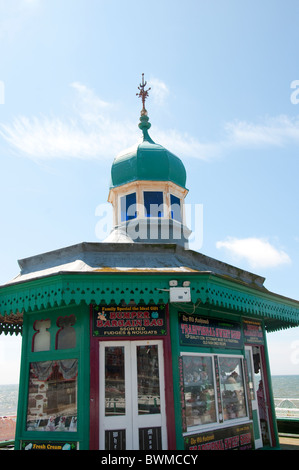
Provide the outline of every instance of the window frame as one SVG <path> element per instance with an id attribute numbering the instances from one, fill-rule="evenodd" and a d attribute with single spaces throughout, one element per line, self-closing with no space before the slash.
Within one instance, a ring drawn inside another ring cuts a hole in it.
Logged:
<path id="1" fill-rule="evenodd" d="M 164 191 L 162 190 L 155 190 L 145 189 L 147 190 L 143 190 L 142 194 L 143 198 L 144 213 L 144 217 L 148 219 L 151 218 L 157 218 L 161 219 L 165 218 L 166 209 L 165 202 Z M 150 203 L 148 208 L 146 204 L 146 199 L 145 194 L 148 193 L 161 194 L 162 198 L 162 203 L 160 204 Z M 151 206 L 155 206 L 156 204 L 160 210 L 162 205 L 162 211 L 158 211 L 158 215 L 153 215 L 151 212 Z M 148 215 L 148 210 L 146 209 L 149 209 L 149 213 Z"/>
<path id="2" fill-rule="evenodd" d="M 218 429 L 232 426 L 251 421 L 248 402 L 250 398 L 248 395 L 245 380 L 245 364 L 244 360 L 246 359 L 244 354 L 209 353 L 181 351 L 180 357 L 187 356 L 192 356 L 211 357 L 212 361 L 213 378 L 215 398 L 216 422 L 204 424 L 199 424 L 192 426 L 186 426 L 186 430 L 183 435 L 193 434 L 196 432 L 204 432 L 213 429 Z M 241 361 L 242 375 L 244 392 L 246 415 L 240 418 L 224 419 L 223 414 L 223 401 L 221 387 L 219 357 L 240 359 Z M 216 357 L 219 373 L 218 377 L 216 376 L 215 369 L 215 359 Z M 222 418 L 220 417 L 218 400 L 220 399 L 222 411 Z M 182 385 L 184 400 L 185 403 L 185 393 L 184 380 Z M 218 395 L 217 388 L 218 388 L 220 397 Z"/>
<path id="3" fill-rule="evenodd" d="M 170 212 L 169 210 L 170 215 L 170 219 L 174 220 L 180 223 L 184 222 L 183 221 L 182 212 L 182 203 L 181 198 L 176 195 L 172 193 L 171 192 L 169 196 Z M 180 216 L 179 219 L 175 217 L 174 216 L 175 212 L 173 208 L 173 206 L 176 206 L 176 204 L 179 208 L 179 212 Z M 174 198 L 178 200 L 179 202 L 179 204 L 175 202 L 172 202 L 172 198 Z"/>
<path id="4" fill-rule="evenodd" d="M 62 359 L 30 361 L 29 366 L 27 398 L 27 406 L 25 412 L 25 433 L 33 432 L 43 438 L 44 433 L 50 433 L 56 436 L 62 433 L 73 433 L 74 436 L 77 432 L 78 406 L 78 382 L 79 358 L 66 358 Z M 67 404 L 62 400 L 65 400 L 65 392 L 59 393 L 59 389 L 67 388 L 63 384 L 71 384 L 68 386 L 70 397 L 75 391 L 74 409 L 76 414 L 72 415 L 67 415 L 68 409 Z M 43 414 L 43 402 L 49 403 L 51 395 L 55 394 L 56 389 L 56 400 L 58 397 L 60 406 L 66 405 L 62 409 L 65 413 L 58 414 L 61 412 L 49 411 L 47 405 Z M 76 368 L 71 372 L 75 374 L 68 378 L 64 374 L 61 365 L 67 361 L 72 361 L 72 365 L 76 362 Z M 38 365 L 45 365 L 45 376 L 39 377 L 33 372 L 35 367 L 38 371 Z M 34 408 L 29 402 L 36 399 L 36 407 Z M 36 410 L 32 415 L 32 419 L 29 420 L 31 410 Z M 40 404 L 38 404 L 37 397 L 39 397 Z M 71 427 L 75 422 L 75 428 Z M 37 411 L 37 407 L 39 407 L 40 411 Z M 53 387 L 49 386 L 53 383 Z M 36 392 L 33 388 L 37 388 Z M 44 416 L 41 416 L 41 411 Z M 36 416 L 34 421 L 33 416 Z M 39 425 L 42 421 L 42 426 Z M 55 373 L 59 370 L 58 374 Z"/>
<path id="5" fill-rule="evenodd" d="M 121 224 L 122 223 L 127 222 L 131 220 L 135 220 L 138 216 L 138 211 L 137 209 L 138 205 L 137 196 L 137 192 L 133 190 L 119 195 L 119 216 L 118 218 Z M 135 195 L 135 216 L 129 216 L 128 218 L 128 210 L 133 204 L 129 206 L 127 206 L 127 197 L 132 195 Z M 125 204 L 125 213 L 122 209 L 122 204 L 123 200 Z M 123 219 L 123 213 L 125 217 Z"/>

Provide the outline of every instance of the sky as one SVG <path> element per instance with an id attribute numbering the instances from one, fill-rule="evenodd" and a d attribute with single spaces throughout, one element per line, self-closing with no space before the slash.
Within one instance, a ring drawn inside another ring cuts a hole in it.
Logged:
<path id="1" fill-rule="evenodd" d="M 299 119 L 299 2 L 295 0 L 185 0 L 152 0 L 148 3 L 134 0 L 0 0 L 0 211 L 1 215 L 0 286 L 20 273 L 17 260 L 85 241 L 94 242 L 101 241 L 97 230 L 101 208 L 107 203 L 111 165 L 117 153 L 137 142 L 141 136 L 138 127 L 141 103 L 136 95 L 143 72 L 151 90 L 146 105 L 151 125 L 150 134 L 153 139 L 181 158 L 186 168 L 188 193 L 185 204 L 202 209 L 202 218 L 190 221 L 195 234 L 190 247 L 204 254 L 265 277 L 265 288 L 299 301 L 299 187 L 298 183 Z M 299 328 L 267 334 L 272 374 L 299 374 Z M 0 336 L 0 383 L 17 383 L 19 379 L 20 337 Z"/>

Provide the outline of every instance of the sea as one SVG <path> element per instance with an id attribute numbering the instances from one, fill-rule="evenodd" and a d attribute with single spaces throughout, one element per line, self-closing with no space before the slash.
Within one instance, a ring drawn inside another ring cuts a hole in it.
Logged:
<path id="1" fill-rule="evenodd" d="M 19 386 L 18 384 L 2 385 L 0 383 L 0 417 L 9 416 L 16 416 L 17 414 L 18 391 Z"/>
<path id="2" fill-rule="evenodd" d="M 278 407 L 281 402 L 280 399 L 298 399 L 298 408 L 299 406 L 299 375 L 273 375 L 272 378 L 272 386 L 275 403 Z M 17 412 L 18 392 L 18 384 L 4 385 L 0 385 L 0 417 L 7 416 L 16 416 Z M 297 404 L 296 400 L 295 401 L 296 405 Z"/>

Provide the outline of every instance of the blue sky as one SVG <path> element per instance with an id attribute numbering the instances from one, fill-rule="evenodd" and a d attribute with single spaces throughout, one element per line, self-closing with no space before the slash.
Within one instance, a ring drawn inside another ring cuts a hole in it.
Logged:
<path id="1" fill-rule="evenodd" d="M 1 171 L 0 202 L 2 226 L 1 243 L 0 285 L 19 274 L 18 259 L 84 241 L 97 241 L 96 227 L 98 222 L 97 207 L 107 201 L 111 163 L 118 152 L 137 142 L 140 136 L 138 125 L 141 104 L 136 95 L 142 72 L 152 89 L 147 104 L 151 124 L 150 137 L 181 157 L 186 167 L 189 193 L 185 203 L 203 206 L 203 246 L 191 246 L 205 254 L 266 277 L 265 286 L 271 291 L 299 300 L 299 226 L 298 222 L 299 78 L 299 3 L 295 0 L 236 1 L 232 0 L 153 0 L 147 3 L 130 0 L 0 0 L 0 159 Z M 299 374 L 299 332 L 298 328 L 268 335 L 272 374 Z M 18 382 L 20 339 L 1 336 L 0 341 L 0 383 Z"/>

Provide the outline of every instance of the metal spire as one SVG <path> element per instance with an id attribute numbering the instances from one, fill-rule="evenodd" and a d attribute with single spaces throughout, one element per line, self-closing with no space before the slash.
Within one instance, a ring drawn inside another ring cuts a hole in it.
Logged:
<path id="1" fill-rule="evenodd" d="M 142 99 L 143 109 L 142 107 L 141 115 L 147 114 L 147 112 L 145 108 L 145 101 L 148 96 L 148 91 L 152 89 L 150 88 L 147 90 L 145 90 L 145 85 L 146 87 L 147 83 L 148 82 L 144 81 L 144 73 L 142 73 L 142 82 L 138 87 L 139 91 L 140 92 L 135 95 Z"/>

